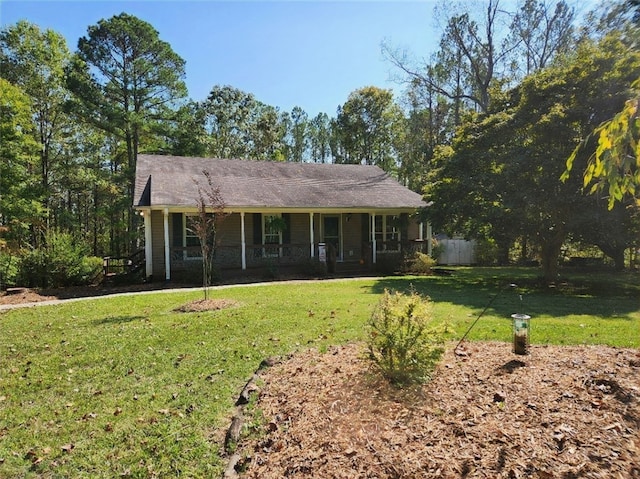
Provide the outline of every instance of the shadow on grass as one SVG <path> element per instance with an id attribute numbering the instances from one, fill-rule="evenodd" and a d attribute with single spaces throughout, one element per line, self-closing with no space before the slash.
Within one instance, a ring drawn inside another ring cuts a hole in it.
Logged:
<path id="1" fill-rule="evenodd" d="M 95 325 L 121 324 L 127 323 L 139 320 L 144 320 L 148 317 L 139 315 L 135 316 L 120 315 L 122 316 L 110 316 L 103 318 L 97 319 L 92 323 Z"/>
<path id="2" fill-rule="evenodd" d="M 592 275 L 576 274 L 565 274 L 553 288 L 543 284 L 538 277 L 538 270 L 527 268 L 461 268 L 455 270 L 448 276 L 389 277 L 376 281 L 372 288 L 372 292 L 379 294 L 386 289 L 398 291 L 408 291 L 413 288 L 420 294 L 428 296 L 435 302 L 447 302 L 472 308 L 480 311 L 493 299 L 492 304 L 486 313 L 507 318 L 514 313 L 525 313 L 534 316 L 546 315 L 556 317 L 575 315 L 587 315 L 600 317 L 633 320 L 631 314 L 640 311 L 640 275 L 631 273 L 618 274 L 601 272 Z"/>

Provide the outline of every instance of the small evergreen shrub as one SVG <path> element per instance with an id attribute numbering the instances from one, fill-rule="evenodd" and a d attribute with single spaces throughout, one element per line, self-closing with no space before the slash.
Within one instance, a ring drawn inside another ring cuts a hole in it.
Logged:
<path id="1" fill-rule="evenodd" d="M 46 247 L 28 250 L 22 254 L 20 262 L 20 281 L 30 287 L 59 287 L 77 285 L 86 285 L 98 280 L 102 270 L 102 258 L 87 256 L 87 246 L 68 233 L 53 232 L 46 234 Z"/>
<path id="2" fill-rule="evenodd" d="M 48 286 L 48 277 L 47 266 L 48 260 L 46 251 L 43 249 L 31 249 L 24 252 L 21 256 L 19 262 L 19 267 L 18 282 L 31 288 L 38 287 L 44 287 Z"/>
<path id="3" fill-rule="evenodd" d="M 101 257 L 89 256 L 85 256 L 82 260 L 82 264 L 77 278 L 80 285 L 96 284 L 102 282 L 104 270 L 103 269 L 103 260 Z"/>
<path id="4" fill-rule="evenodd" d="M 18 258 L 10 253 L 0 250 L 0 291 L 4 291 L 9 286 L 15 285 L 18 273 Z"/>
<path id="5" fill-rule="evenodd" d="M 391 293 L 385 289 L 382 297 L 373 312 L 368 324 L 369 331 L 367 344 L 369 359 L 385 378 L 394 384 L 405 385 L 416 383 L 423 383 L 429 380 L 433 371 L 444 352 L 444 331 L 432 326 L 432 317 L 431 306 L 428 299 L 423 299 L 415 292 L 405 295 L 401 293 Z"/>

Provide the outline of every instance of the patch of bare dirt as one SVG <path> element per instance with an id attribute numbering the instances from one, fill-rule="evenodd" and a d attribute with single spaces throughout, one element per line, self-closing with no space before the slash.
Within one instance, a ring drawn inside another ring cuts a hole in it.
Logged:
<path id="1" fill-rule="evenodd" d="M 4 292 L 0 292 L 0 304 L 18 304 L 39 302 L 59 299 L 55 296 L 46 294 L 30 288 L 14 288 Z"/>
<path id="2" fill-rule="evenodd" d="M 238 304 L 236 301 L 228 299 L 200 299 L 188 303 L 179 307 L 174 311 L 183 312 L 197 312 L 212 311 L 224 309 L 237 306 Z"/>
<path id="3" fill-rule="evenodd" d="M 7 304 L 12 304 L 35 303 L 46 301 L 76 298 L 97 297 L 119 293 L 146 291 L 153 291 L 167 289 L 173 289 L 182 287 L 187 288 L 192 286 L 187 285 L 164 283 L 157 283 L 151 283 L 127 285 L 99 285 L 75 286 L 60 288 L 54 288 L 42 289 L 21 287 L 19 288 L 11 288 L 4 292 L 0 292 L 0 305 Z"/>
<path id="4" fill-rule="evenodd" d="M 256 407 L 264 416 L 267 425 L 257 438 L 242 440 L 238 452 L 245 457 L 243 478 L 545 478 L 640 478 L 640 350 L 602 347 L 531 346 L 529 356 L 517 356 L 511 353 L 511 345 L 502 343 L 469 343 L 464 357 L 447 351 L 431 382 L 421 387 L 400 390 L 390 386 L 369 370 L 368 363 L 362 359 L 363 345 L 351 345 L 335 348 L 324 354 L 309 350 L 260 373 L 262 383 Z"/>

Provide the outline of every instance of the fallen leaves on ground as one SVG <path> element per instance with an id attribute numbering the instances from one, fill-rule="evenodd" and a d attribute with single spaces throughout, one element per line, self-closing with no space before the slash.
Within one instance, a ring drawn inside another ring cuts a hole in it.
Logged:
<path id="1" fill-rule="evenodd" d="M 532 346 L 528 356 L 514 356 L 508 343 L 468 343 L 463 356 L 447 351 L 431 382 L 419 387 L 400 389 L 392 387 L 372 372 L 363 357 L 363 345 L 350 345 L 334 348 L 323 354 L 313 350 L 297 354 L 290 359 L 261 373 L 263 384 L 255 407 L 263 416 L 265 425 L 261 433 L 240 443 L 239 453 L 245 456 L 243 477 L 264 479 L 289 477 L 348 478 L 640 478 L 640 351 L 599 346 Z"/>

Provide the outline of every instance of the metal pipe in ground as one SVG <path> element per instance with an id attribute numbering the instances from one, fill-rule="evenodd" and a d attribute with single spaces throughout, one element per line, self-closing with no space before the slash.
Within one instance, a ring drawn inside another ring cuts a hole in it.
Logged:
<path id="1" fill-rule="evenodd" d="M 457 344 L 454 349 L 454 353 L 456 353 L 461 344 L 465 340 L 469 333 L 491 305 L 500 295 L 505 289 L 510 288 L 514 288 L 518 286 L 514 283 L 510 283 L 505 285 L 500 289 L 496 295 L 491 298 L 484 308 L 471 325 Z"/>

